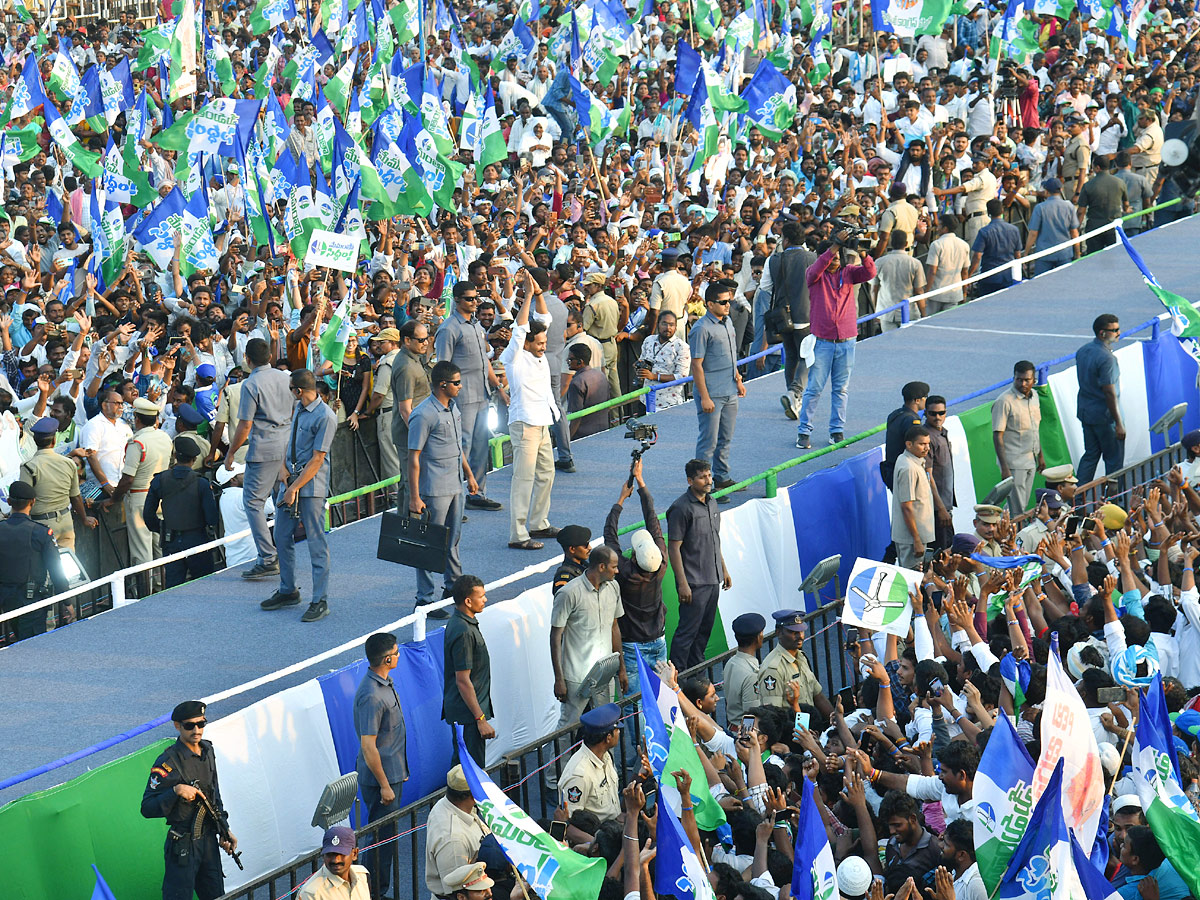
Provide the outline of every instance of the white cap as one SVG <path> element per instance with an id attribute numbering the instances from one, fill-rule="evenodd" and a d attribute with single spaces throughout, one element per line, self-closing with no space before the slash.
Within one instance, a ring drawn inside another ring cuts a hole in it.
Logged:
<path id="1" fill-rule="evenodd" d="M 217 467 L 215 477 L 217 483 L 223 485 L 228 484 L 231 480 L 245 471 L 245 465 L 240 463 L 235 462 L 231 469 L 226 469 L 224 464 Z"/>
<path id="2" fill-rule="evenodd" d="M 1140 799 L 1137 794 L 1124 794 L 1113 798 L 1111 805 L 1111 813 L 1115 814 L 1119 810 L 1130 807 L 1135 807 L 1140 810 L 1142 807 Z M 1103 746 L 1112 746 L 1107 744 Z"/>
<path id="3" fill-rule="evenodd" d="M 873 876 L 869 864 L 859 856 L 848 856 L 837 867 L 836 874 L 839 891 L 844 896 L 865 896 L 868 891 L 873 880 Z"/>
<path id="4" fill-rule="evenodd" d="M 1111 776 L 1116 774 L 1119 770 L 1121 762 L 1121 756 L 1115 747 L 1108 742 L 1100 743 L 1098 748 L 1100 761 L 1105 772 Z"/>
<path id="5" fill-rule="evenodd" d="M 632 534 L 631 542 L 634 556 L 638 564 L 645 572 L 657 572 L 663 563 L 661 551 L 650 534 L 646 529 L 640 529 Z"/>

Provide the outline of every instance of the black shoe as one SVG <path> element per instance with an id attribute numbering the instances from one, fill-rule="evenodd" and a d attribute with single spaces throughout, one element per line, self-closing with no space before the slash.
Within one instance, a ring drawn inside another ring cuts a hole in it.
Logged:
<path id="1" fill-rule="evenodd" d="M 801 434 L 797 438 L 795 444 L 795 448 L 806 450 L 811 449 L 810 436 Z"/>
<path id="2" fill-rule="evenodd" d="M 550 526 L 544 529 L 537 529 L 529 531 L 531 538 L 546 539 L 556 538 L 561 529 L 553 526 Z"/>
<path id="3" fill-rule="evenodd" d="M 275 591 L 268 599 L 260 602 L 260 608 L 269 611 L 295 606 L 300 604 L 301 600 L 301 594 L 298 589 L 290 593 L 283 593 L 279 591 Z"/>
<path id="4" fill-rule="evenodd" d="M 830 437 L 829 441 L 831 445 L 838 444 L 844 440 L 844 433 L 838 432 L 830 433 Z"/>
<path id="5" fill-rule="evenodd" d="M 448 609 L 444 607 L 430 610 L 426 614 L 427 618 L 442 620 L 447 619 L 451 616 Z M 430 606 L 431 602 L 424 602 L 418 601 L 415 607 L 423 607 Z M 448 592 L 444 592 L 443 599 L 448 596 Z"/>
<path id="6" fill-rule="evenodd" d="M 576 469 L 572 460 L 556 460 L 554 465 L 557 470 L 569 473 L 574 473 Z"/>
<path id="7" fill-rule="evenodd" d="M 329 612 L 328 606 L 325 600 L 312 602 L 301 618 L 301 621 L 307 623 L 315 622 L 328 616 Z"/>
<path id="8" fill-rule="evenodd" d="M 481 494 L 477 495 L 468 495 L 466 499 L 466 507 L 486 510 L 501 510 L 502 504 L 498 501 L 492 500 Z"/>
<path id="9" fill-rule="evenodd" d="M 248 580 L 257 580 L 279 575 L 280 570 L 278 560 L 274 560 L 268 563 L 257 563 L 249 569 L 241 573 L 241 577 Z"/>
<path id="10" fill-rule="evenodd" d="M 714 490 L 721 490 L 732 487 L 738 483 L 732 479 L 722 479 L 714 481 Z M 746 489 L 744 487 L 739 489 L 739 491 Z"/>
<path id="11" fill-rule="evenodd" d="M 715 498 L 715 499 L 718 504 L 726 504 L 731 503 L 732 499 L 731 495 L 727 494 L 723 494 Z"/>

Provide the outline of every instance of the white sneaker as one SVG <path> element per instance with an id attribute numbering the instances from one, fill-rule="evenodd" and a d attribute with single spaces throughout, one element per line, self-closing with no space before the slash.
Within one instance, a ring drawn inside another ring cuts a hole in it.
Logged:
<path id="1" fill-rule="evenodd" d="M 781 395 L 780 400 L 787 418 L 793 420 L 797 420 L 796 399 L 792 393 L 788 392 Z"/>

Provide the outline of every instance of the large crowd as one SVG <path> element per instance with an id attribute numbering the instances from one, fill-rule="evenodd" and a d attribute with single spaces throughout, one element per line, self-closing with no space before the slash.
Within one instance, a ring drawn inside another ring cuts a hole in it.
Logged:
<path id="1" fill-rule="evenodd" d="M 1193 208 L 1161 156 L 1168 131 L 1195 116 L 1200 22 L 1194 3 L 1011 5 L 957 2 L 912 34 L 898 10 L 832 3 L 490 3 L 470 10 L 441 2 L 181 2 L 150 24 L 128 11 L 86 22 L 17 4 L 5 12 L 0 240 L 0 475 L 12 530 L 32 523 L 68 550 L 78 528 L 125 529 L 132 564 L 250 528 L 223 553 L 248 579 L 280 581 L 264 610 L 298 606 L 295 542 L 306 533 L 314 582 L 305 622 L 328 616 L 329 555 L 322 536 L 334 433 L 373 419 L 383 477 L 399 477 L 398 506 L 446 525 L 452 536 L 444 572 L 422 572 L 418 603 L 452 598 L 464 623 L 482 606 L 456 552 L 466 511 L 508 511 L 511 549 L 538 550 L 554 538 L 566 551 L 551 647 L 564 726 L 584 718 L 580 768 L 605 775 L 620 732 L 603 697 L 577 695 L 582 638 L 621 656 L 615 682 L 636 689 L 639 652 L 675 691 L 729 832 L 683 823 L 719 897 L 788 894 L 798 803 L 812 782 L 845 897 L 981 898 L 972 789 L 982 749 L 1002 716 L 1038 759 L 1051 632 L 1088 715 L 1110 802 L 1105 875 L 1126 900 L 1196 896 L 1161 851 L 1127 776 L 1129 734 L 1144 689 L 1160 674 L 1179 749 L 1180 782 L 1195 803 L 1200 618 L 1192 567 L 1198 549 L 1193 439 L 1181 470 L 1083 523 L 1072 514 L 1072 473 L 1031 494 L 1042 461 L 1024 362 L 993 420 L 1000 471 L 1013 477 L 1014 513 L 1032 504 L 1035 516 L 1019 531 L 999 508 L 978 508 L 974 534 L 954 534 L 945 490 L 944 401 L 914 382 L 887 426 L 895 558 L 925 573 L 910 634 L 850 643 L 863 680 L 836 698 L 824 696 L 803 655 L 803 622 L 777 613 L 776 648 L 759 667 L 764 621 L 742 622 L 722 694 L 708 680 L 674 673 L 700 661 L 722 585 L 727 587 L 711 491 L 735 484 L 728 455 L 747 381 L 783 367 L 782 417 L 796 422 L 795 447 L 811 448 L 820 393 L 831 388 L 830 442 L 842 440 L 857 341 L 1011 285 L 1025 255 L 1030 277 L 1111 243 L 1112 230 L 1071 242 L 1116 218 L 1177 198 L 1174 208 L 1126 222 L 1130 234 Z M 694 400 L 698 443 L 667 534 L 638 533 L 632 562 L 547 519 L 555 475 L 574 472 L 571 441 L 614 425 L 618 411 L 592 408 L 656 382 L 655 409 Z M 648 896 L 655 844 L 647 836 L 646 792 L 660 772 L 616 773 L 594 792 L 564 776 L 565 840 Z M 1088 444 L 1081 474 L 1119 467 L 1124 428 L 1114 392 L 1116 317 L 1099 317 L 1079 414 Z M 490 865 L 480 881 L 477 840 L 431 856 L 426 880 L 434 895 L 478 900 L 511 874 Z M 0 566 L 0 609 L 15 610 L 64 585 L 52 551 Z M 515 471 L 509 498 L 488 496 L 489 440 L 510 436 Z M 670 565 L 686 612 L 670 652 L 664 644 L 660 574 Z M 2 623 L 18 639 L 72 617 L 65 604 Z M 489 738 L 486 710 L 475 692 L 459 709 L 473 753 Z M 154 577 L 169 586 L 212 570 L 211 554 L 195 554 Z M 452 772 L 445 821 L 471 822 L 472 794 Z M 979 557 L 1038 556 L 1037 574 L 1019 581 Z M 377 751 L 359 769 L 376 777 L 374 813 L 396 801 Z M 600 628 L 571 618 L 619 583 Z M 355 871 L 334 851 L 329 890 L 343 890 Z M 383 684 L 389 668 L 369 645 L 368 660 Z"/>

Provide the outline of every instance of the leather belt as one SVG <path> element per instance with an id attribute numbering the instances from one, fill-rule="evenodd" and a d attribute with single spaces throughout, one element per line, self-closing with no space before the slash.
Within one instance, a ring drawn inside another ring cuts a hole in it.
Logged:
<path id="1" fill-rule="evenodd" d="M 69 514 L 70 509 L 69 507 L 55 512 L 36 514 L 31 514 L 30 518 L 34 521 L 45 521 L 56 518 L 65 514 Z"/>

